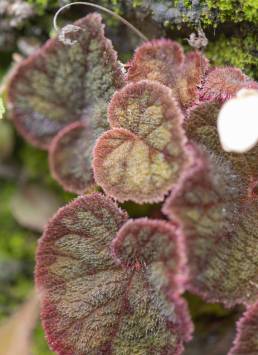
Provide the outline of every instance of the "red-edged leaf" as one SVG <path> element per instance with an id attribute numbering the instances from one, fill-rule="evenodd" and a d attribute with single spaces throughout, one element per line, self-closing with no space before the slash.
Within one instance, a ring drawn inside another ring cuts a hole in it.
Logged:
<path id="1" fill-rule="evenodd" d="M 252 89 L 258 89 L 258 83 L 253 81 L 245 75 L 244 75 L 240 69 L 232 67 L 227 67 L 223 68 L 215 68 L 211 70 L 206 79 L 202 90 L 200 94 L 202 100 L 211 100 L 216 99 L 220 101 L 224 101 L 234 96 L 239 90 L 243 88 Z"/>
<path id="2" fill-rule="evenodd" d="M 95 147 L 93 165 L 96 182 L 110 195 L 120 201 L 131 200 L 141 203 L 146 202 L 154 202 L 163 200 L 164 196 L 180 178 L 188 161 L 188 157 L 185 147 L 185 138 L 181 126 L 183 116 L 170 90 L 166 87 L 156 82 L 147 80 L 129 84 L 113 96 L 109 108 L 109 121 L 113 129 L 104 133 L 99 139 Z"/>
<path id="3" fill-rule="evenodd" d="M 142 234 L 138 233 L 138 238 L 156 238 L 156 243 L 148 243 L 161 252 L 146 254 L 145 264 L 140 267 L 127 268 L 119 265 L 112 255 L 112 241 L 119 229 L 127 221 L 127 216 L 111 201 L 99 193 L 79 198 L 60 210 L 50 223 L 39 245 L 37 256 L 36 279 L 41 298 L 41 315 L 49 343 L 52 349 L 61 355 L 112 354 L 181 354 L 183 349 L 183 341 L 190 339 L 191 327 L 185 302 L 179 297 L 179 288 L 174 281 L 178 276 L 173 273 L 181 271 L 180 250 L 175 249 L 179 243 L 172 227 L 162 222 L 145 223 Z M 167 250 L 170 257 L 175 256 L 175 261 L 167 260 L 158 243 L 164 244 L 165 240 L 170 241 Z M 148 234 L 146 226 L 155 229 Z M 122 237 L 118 235 L 117 240 Z"/>
<path id="4" fill-rule="evenodd" d="M 173 292 L 181 291 L 184 287 L 185 279 L 187 275 L 185 254 L 183 237 L 176 232 L 174 227 L 170 224 L 159 220 L 149 220 L 146 218 L 142 218 L 135 220 L 128 220 L 119 231 L 113 242 L 113 251 L 116 258 L 122 265 L 129 269 L 138 270 L 146 268 L 150 268 L 153 272 L 158 282 L 159 276 L 166 272 L 169 282 L 169 288 L 173 287 Z"/>
<path id="5" fill-rule="evenodd" d="M 50 152 L 49 158 L 50 166 L 53 176 L 63 187 L 67 191 L 78 193 L 84 193 L 87 188 L 94 183 L 93 173 L 91 167 L 92 151 L 95 141 L 94 132 L 83 123 L 81 122 L 76 122 L 67 126 L 59 132 L 53 140 L 50 147 L 49 154 Z"/>
<path id="6" fill-rule="evenodd" d="M 65 46 L 58 38 L 49 40 L 41 49 L 20 64 L 13 75 L 8 88 L 9 105 L 14 123 L 21 134 L 32 143 L 42 148 L 48 148 L 52 139 L 63 127 L 72 122 L 85 119 L 92 128 L 102 128 L 102 132 L 107 126 L 106 117 L 106 110 L 107 104 L 115 89 L 121 87 L 123 81 L 120 67 L 110 41 L 104 37 L 104 31 L 100 15 L 93 13 L 74 23 L 79 30 L 66 34 L 74 44 Z"/>
<path id="7" fill-rule="evenodd" d="M 257 277 L 258 243 L 258 198 L 250 196 L 250 179 L 244 174 L 240 174 L 235 162 L 222 156 L 206 151 L 206 155 L 200 154 L 196 159 L 196 165 L 182 184 L 173 192 L 166 202 L 163 211 L 172 219 L 177 219 L 182 226 L 183 231 L 186 236 L 190 274 L 189 283 L 189 289 L 202 296 L 210 302 L 223 302 L 227 307 L 240 303 L 250 304 L 258 298 Z M 201 146 L 202 151 L 207 150 Z"/>
<path id="8" fill-rule="evenodd" d="M 182 47 L 179 43 L 166 39 L 147 41 L 136 50 L 133 60 L 129 64 L 128 76 L 127 79 L 134 82 L 146 79 L 158 81 L 167 86 L 172 87 L 175 83 L 178 69 L 182 64 L 184 60 L 184 55 Z"/>
<path id="9" fill-rule="evenodd" d="M 181 104 L 185 108 L 190 106 L 198 99 L 198 91 L 208 67 L 208 62 L 206 58 L 202 56 L 200 52 L 191 52 L 184 56 L 182 47 L 176 42 L 169 40 L 162 39 L 160 40 L 155 40 L 145 43 L 137 49 L 133 60 L 129 63 L 128 80 L 134 82 L 145 79 L 158 81 L 172 89 Z"/>
<path id="10" fill-rule="evenodd" d="M 237 324 L 237 335 L 234 344 L 228 355 L 254 355 L 258 354 L 258 302 L 253 305 L 249 307 L 243 316 Z"/>

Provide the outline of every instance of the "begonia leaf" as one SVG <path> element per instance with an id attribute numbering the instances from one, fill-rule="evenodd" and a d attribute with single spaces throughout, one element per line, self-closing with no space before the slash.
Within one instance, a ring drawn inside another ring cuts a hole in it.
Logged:
<path id="1" fill-rule="evenodd" d="M 249 89 L 258 89 L 258 83 L 252 80 L 245 75 L 243 73 L 240 69 L 232 67 L 226 67 L 224 68 L 215 68 L 211 70 L 206 79 L 200 94 L 201 100 L 211 100 L 216 99 L 222 101 L 224 101 L 236 95 L 238 91 L 244 88 Z"/>
<path id="2" fill-rule="evenodd" d="M 171 224 L 157 220 L 149 220 L 146 218 L 141 218 L 134 220 L 128 220 L 119 231 L 113 242 L 113 251 L 116 258 L 121 264 L 127 268 L 137 270 L 149 266 L 156 276 L 160 275 L 169 270 L 169 287 L 173 286 L 173 291 L 180 290 L 184 285 L 185 278 L 187 274 L 186 269 L 186 265 L 184 243 L 181 236 L 177 234 Z"/>
<path id="3" fill-rule="evenodd" d="M 109 121 L 113 129 L 104 133 L 97 141 L 94 151 L 93 167 L 95 180 L 104 190 L 108 194 L 122 202 L 128 200 L 140 203 L 147 202 L 155 202 L 163 200 L 164 196 L 180 178 L 188 162 L 188 158 L 185 146 L 185 137 L 181 127 L 183 116 L 172 94 L 170 89 L 154 81 L 143 80 L 139 82 L 129 84 L 114 95 L 109 106 Z"/>
<path id="4" fill-rule="evenodd" d="M 66 45 L 57 38 L 49 40 L 44 46 L 18 66 L 13 75 L 8 88 L 9 106 L 15 124 L 20 133 L 33 144 L 42 148 L 48 148 L 52 139 L 63 127 L 72 122 L 85 119 L 92 129 L 99 128 L 105 129 L 107 127 L 106 116 L 107 103 L 115 90 L 122 86 L 123 76 L 117 58 L 110 41 L 105 38 L 100 15 L 93 13 L 74 23 L 79 30 L 66 34 L 71 39 L 72 45 Z"/>
<path id="5" fill-rule="evenodd" d="M 79 198 L 60 210 L 49 224 L 40 242 L 37 254 L 36 280 L 41 299 L 41 316 L 49 344 L 53 350 L 62 355 L 74 354 L 78 355 L 95 354 L 181 354 L 183 349 L 183 341 L 190 339 L 191 327 L 185 302 L 179 296 L 179 288 L 175 282 L 177 269 L 184 263 L 179 260 L 180 251 L 177 251 L 177 238 L 172 227 L 162 222 L 155 222 L 154 231 L 147 232 L 148 222 L 143 226 L 143 233 L 137 233 L 138 239 L 145 238 L 149 247 L 154 246 L 153 242 L 148 243 L 148 239 L 155 238 L 156 242 L 170 241 L 165 252 L 158 246 L 158 252 L 151 255 L 146 252 L 145 264 L 130 268 L 119 264 L 113 254 L 112 241 L 120 239 L 121 235 L 114 239 L 121 226 L 127 221 L 127 215 L 119 209 L 113 201 L 100 194 L 93 194 Z M 167 255 L 175 257 L 178 267 L 171 260 L 167 260 Z M 152 230 L 152 223 L 148 226 Z"/>
<path id="6" fill-rule="evenodd" d="M 56 135 L 51 144 L 49 151 L 49 161 L 50 169 L 55 179 L 62 185 L 65 190 L 80 194 L 85 192 L 86 188 L 89 188 L 94 182 L 93 174 L 91 166 L 92 156 L 92 150 L 95 143 L 95 139 L 94 132 L 82 122 L 74 122 L 64 128 Z"/>
<path id="7" fill-rule="evenodd" d="M 127 76 L 128 81 L 133 82 L 145 79 L 158 81 L 172 89 L 175 95 L 179 100 L 180 104 L 185 108 L 190 106 L 198 99 L 198 91 L 208 67 L 208 62 L 206 58 L 202 56 L 200 52 L 190 52 L 185 57 L 181 45 L 174 41 L 161 39 L 148 42 L 145 43 L 137 49 L 134 58 L 129 64 L 128 77 Z"/>
<path id="8" fill-rule="evenodd" d="M 197 165 L 193 166 L 192 170 L 181 185 L 171 193 L 164 206 L 163 212 L 172 219 L 177 219 L 181 225 L 186 238 L 190 273 L 188 289 L 202 296 L 210 302 L 223 302 L 227 307 L 240 303 L 250 304 L 258 298 L 257 277 L 258 247 L 258 222 L 257 218 L 258 210 L 258 203 L 257 196 L 250 196 L 250 179 L 245 174 L 241 175 L 234 161 L 223 156 L 207 150 L 203 145 L 196 159 Z"/>
<path id="9" fill-rule="evenodd" d="M 255 304 L 249 307 L 237 324 L 237 335 L 235 339 L 234 344 L 228 355 L 256 355 L 258 352 L 258 301 Z"/>

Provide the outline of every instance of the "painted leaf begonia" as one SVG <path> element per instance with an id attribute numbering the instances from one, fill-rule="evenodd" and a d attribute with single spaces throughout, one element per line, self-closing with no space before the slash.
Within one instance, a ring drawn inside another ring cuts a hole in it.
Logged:
<path id="1" fill-rule="evenodd" d="M 8 90 L 9 94 L 9 104 L 13 119 L 20 133 L 33 144 L 43 148 L 48 148 L 52 139 L 64 126 L 73 121 L 86 119 L 92 126 L 106 127 L 105 111 L 107 102 L 113 94 L 114 90 L 122 85 L 122 74 L 110 41 L 105 38 L 100 15 L 93 13 L 74 23 L 81 30 L 68 34 L 73 40 L 73 45 L 65 45 L 57 38 L 49 40 L 44 46 L 18 66 L 10 82 Z"/>
<path id="2" fill-rule="evenodd" d="M 258 89 L 258 83 L 252 80 L 245 75 L 240 69 L 232 67 L 224 67 L 220 68 L 215 68 L 210 71 L 207 76 L 204 84 L 200 94 L 201 99 L 205 101 L 214 100 L 224 101 L 236 95 L 238 91 L 244 88 L 249 89 Z"/>
<path id="3" fill-rule="evenodd" d="M 150 221 L 146 220 L 127 222 L 127 215 L 119 209 L 113 201 L 100 194 L 94 194 L 78 198 L 60 210 L 50 222 L 40 242 L 37 254 L 36 281 L 41 298 L 41 316 L 50 347 L 60 355 L 113 354 L 182 354 L 183 342 L 190 339 L 192 327 L 184 300 L 180 298 L 181 286 L 180 276 L 184 273 L 184 259 L 178 238 L 173 226 L 161 221 Z M 122 244 L 126 247 L 124 255 Z M 127 259 L 123 265 L 124 256 Z"/>
<path id="4" fill-rule="evenodd" d="M 242 317 L 237 324 L 237 335 L 233 346 L 228 355 L 254 355 L 258 353 L 258 301 L 254 305 L 250 306 Z"/>
<path id="5" fill-rule="evenodd" d="M 65 189 L 67 191 L 75 192 L 79 194 L 85 192 L 85 186 L 90 187 L 94 182 L 93 174 L 91 166 L 92 156 L 91 152 L 95 143 L 95 138 L 90 129 L 88 129 L 85 123 L 79 121 L 72 123 L 61 130 L 54 138 L 51 144 L 49 152 L 49 160 L 50 170 L 53 176 Z"/>
<path id="6" fill-rule="evenodd" d="M 135 83 L 128 84 L 114 95 L 109 106 L 109 120 L 112 130 L 106 132 L 98 139 L 94 151 L 93 168 L 96 182 L 111 196 L 122 202 L 128 200 L 140 203 L 147 202 L 155 202 L 163 200 L 164 196 L 179 179 L 188 163 L 189 157 L 185 147 L 185 137 L 181 126 L 182 124 L 183 116 L 170 89 L 154 81 L 143 80 Z"/>
<path id="7" fill-rule="evenodd" d="M 239 303 L 249 304 L 255 301 L 258 295 L 257 282 L 258 242 L 258 226 L 257 222 L 258 206 L 257 192 L 258 174 L 258 145 L 244 154 L 229 153 L 224 151 L 221 146 L 217 130 L 217 119 L 222 103 L 216 99 L 201 103 L 189 110 L 187 119 L 183 123 L 187 135 L 191 142 L 198 145 L 198 152 L 196 158 L 196 164 L 181 185 L 169 197 L 164 207 L 164 212 L 171 218 L 175 217 L 179 220 L 186 235 L 190 274 L 189 288 L 211 302 L 220 301 L 229 306 Z"/>
<path id="8" fill-rule="evenodd" d="M 166 39 L 162 39 L 160 40 L 154 40 L 145 43 L 137 49 L 133 59 L 129 64 L 129 67 L 127 79 L 130 82 L 136 82 L 144 79 L 155 80 L 167 86 L 172 89 L 174 94 L 178 99 L 183 108 L 190 107 L 198 98 L 198 89 L 201 85 L 208 68 L 208 60 L 199 52 L 190 52 L 184 55 L 181 45 L 176 42 Z"/>
<path id="9" fill-rule="evenodd" d="M 104 35 L 104 27 L 101 22 L 101 16 L 93 12 L 75 23 L 76 31 L 66 33 L 72 44 L 68 45 L 61 42 L 59 38 L 51 39 L 34 54 L 20 63 L 11 78 L 8 89 L 8 100 L 11 116 L 19 132 L 31 143 L 43 149 L 50 149 L 52 154 L 50 158 L 53 175 L 65 189 L 77 193 L 81 193 L 92 184 L 93 179 L 91 165 L 92 151 L 96 138 L 108 128 L 107 115 L 107 109 L 108 103 L 115 90 L 122 87 L 124 78 L 117 56 L 110 41 Z M 80 151 L 80 157 L 74 153 Z M 81 132 L 79 133 L 80 125 L 81 121 Z M 68 143 L 72 145 L 68 148 Z"/>

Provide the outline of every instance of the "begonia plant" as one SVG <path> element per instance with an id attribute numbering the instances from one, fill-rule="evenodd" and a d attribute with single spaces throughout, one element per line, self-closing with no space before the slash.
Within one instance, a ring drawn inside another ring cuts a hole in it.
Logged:
<path id="1" fill-rule="evenodd" d="M 258 84 L 236 68 L 210 68 L 206 57 L 196 50 L 185 54 L 180 44 L 167 38 L 143 43 L 126 66 L 122 66 L 109 40 L 105 38 L 100 15 L 90 14 L 75 23 L 76 30 L 66 34 L 71 40 L 69 44 L 60 42 L 58 38 L 52 39 L 35 54 L 20 64 L 9 85 L 8 98 L 10 111 L 19 132 L 33 144 L 49 151 L 50 167 L 54 177 L 68 190 L 82 195 L 58 211 L 49 223 L 39 243 L 36 270 L 36 283 L 41 301 L 41 317 L 50 347 L 60 355 L 105 354 L 164 354 L 175 355 L 182 354 L 185 342 L 190 340 L 193 328 L 187 306 L 182 294 L 186 290 L 197 294 L 207 301 L 221 303 L 228 307 L 243 305 L 249 308 L 238 325 L 238 334 L 229 355 L 256 354 L 257 348 L 258 249 L 258 144 L 244 154 L 225 152 L 221 146 L 217 129 L 217 118 L 222 105 L 233 97 L 242 89 L 258 90 Z M 132 201 L 139 204 L 159 202 L 163 204 L 161 219 L 141 218 L 133 219 L 117 204 Z M 93 184 L 99 186 L 105 193 L 83 194 Z"/>

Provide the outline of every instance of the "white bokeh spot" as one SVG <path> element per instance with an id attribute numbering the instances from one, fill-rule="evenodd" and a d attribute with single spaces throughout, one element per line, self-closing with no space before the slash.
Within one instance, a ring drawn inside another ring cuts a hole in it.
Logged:
<path id="1" fill-rule="evenodd" d="M 224 104 L 219 114 L 217 124 L 220 141 L 224 150 L 230 152 L 243 153 L 255 146 L 258 141 L 258 91 L 251 89 L 242 89 L 237 93 L 236 97 L 231 99 Z"/>

